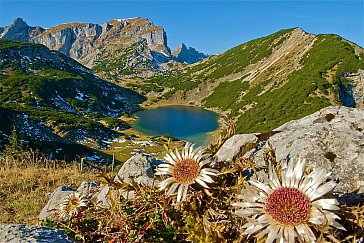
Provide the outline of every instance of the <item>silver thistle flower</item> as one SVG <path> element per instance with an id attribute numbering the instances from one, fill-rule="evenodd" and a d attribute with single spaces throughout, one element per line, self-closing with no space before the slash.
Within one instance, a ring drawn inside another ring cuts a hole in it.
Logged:
<path id="1" fill-rule="evenodd" d="M 74 216 L 78 214 L 80 209 L 87 206 L 88 202 L 88 200 L 83 196 L 76 192 L 74 192 L 65 197 L 63 201 L 59 206 L 59 215 L 64 219 Z"/>
<path id="2" fill-rule="evenodd" d="M 200 185 L 205 188 L 209 188 L 206 183 L 212 183 L 213 181 L 210 176 L 217 176 L 219 172 L 217 170 L 210 168 L 201 168 L 210 163 L 210 160 L 205 158 L 209 156 L 205 152 L 204 148 L 199 147 L 195 149 L 193 144 L 187 143 L 182 150 L 180 155 L 178 149 L 165 156 L 166 163 L 158 165 L 156 172 L 156 175 L 166 175 L 170 176 L 170 177 L 159 183 L 159 190 L 163 190 L 170 185 L 170 186 L 166 193 L 169 196 L 175 192 L 178 188 L 177 198 L 177 202 L 185 200 L 189 186 L 197 182 Z"/>
<path id="3" fill-rule="evenodd" d="M 279 179 L 274 168 L 270 164 L 268 177 L 265 177 L 266 184 L 260 182 L 252 178 L 239 197 L 243 202 L 234 203 L 233 206 L 241 207 L 234 212 L 248 221 L 243 227 L 245 232 L 249 236 L 258 232 L 258 235 L 267 235 L 266 242 L 285 242 L 294 243 L 296 238 L 304 242 L 314 242 L 316 238 L 309 225 L 310 224 L 323 226 L 328 225 L 345 230 L 335 219 L 341 219 L 335 214 L 327 210 L 339 210 L 337 199 L 319 199 L 324 195 L 330 191 L 337 185 L 334 181 L 325 182 L 331 173 L 327 173 L 324 169 L 318 168 L 314 170 L 307 176 L 303 175 L 305 164 L 304 160 L 298 160 L 297 163 L 291 162 L 282 166 L 281 182 Z"/>

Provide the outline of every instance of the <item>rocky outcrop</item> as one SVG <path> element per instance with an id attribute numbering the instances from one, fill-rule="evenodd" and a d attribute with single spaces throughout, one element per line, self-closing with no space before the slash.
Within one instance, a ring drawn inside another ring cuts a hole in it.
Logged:
<path id="1" fill-rule="evenodd" d="M 354 85 L 351 87 L 350 85 L 351 91 L 351 98 L 354 102 L 355 103 L 355 107 L 360 108 L 364 108 L 364 70 L 358 70 L 358 72 L 356 73 L 350 73 L 345 75 L 346 78 L 351 81 L 351 85 Z"/>
<path id="2" fill-rule="evenodd" d="M 41 211 L 38 218 L 40 219 L 38 220 L 44 220 L 52 216 L 56 211 L 59 206 L 63 201 L 65 197 L 66 197 L 76 191 L 71 188 L 72 187 L 66 186 L 60 186 L 50 195 L 50 199 L 43 209 Z"/>
<path id="3" fill-rule="evenodd" d="M 39 242 L 56 243 L 68 243 L 75 242 L 67 237 L 64 230 L 57 230 L 49 227 L 37 226 L 28 226 L 21 224 L 0 224 L 0 242 L 15 243 L 22 242 L 35 243 Z"/>
<path id="4" fill-rule="evenodd" d="M 31 42 L 46 45 L 49 49 L 59 51 L 88 67 L 94 67 L 97 62 L 108 60 L 108 58 L 120 58 L 120 56 L 127 55 L 125 61 L 132 62 L 144 58 L 146 59 L 144 63 L 151 63 L 153 68 L 159 68 L 159 64 L 167 62 L 171 60 L 171 55 L 170 50 L 167 45 L 167 37 L 163 28 L 159 26 L 155 26 L 152 21 L 138 17 L 129 19 L 115 19 L 102 24 L 82 23 L 78 22 L 62 24 L 45 30 L 40 27 L 31 27 L 24 21 L 20 18 L 16 19 L 12 24 L 5 28 L 3 32 L 0 36 L 6 39 L 27 42 Z M 145 43 L 147 45 L 143 45 L 143 52 L 136 48 L 140 42 Z M 163 56 L 164 58 L 157 57 L 159 55 Z M 125 66 L 121 66 L 118 68 L 125 68 Z M 135 54 L 134 56 L 128 54 Z"/>
<path id="5" fill-rule="evenodd" d="M 131 19 L 115 19 L 101 25 L 88 23 L 71 23 L 59 25 L 51 28 L 45 31 L 41 34 L 33 38 L 33 42 L 45 45 L 51 49 L 60 51 L 70 57 L 89 67 L 93 67 L 96 59 L 100 60 L 104 52 L 110 53 L 119 52 L 141 41 L 145 40 L 147 45 L 146 48 L 151 51 L 160 53 L 169 57 L 171 52 L 167 46 L 167 38 L 163 28 L 154 25 L 149 19 L 137 18 Z M 153 61 L 153 57 L 145 55 L 149 61 Z M 143 53 L 138 53 L 143 56 Z"/>
<path id="6" fill-rule="evenodd" d="M 38 218 L 42 221 L 53 216 L 57 211 L 60 205 L 67 196 L 75 192 L 95 203 L 98 207 L 109 207 L 111 203 L 110 200 L 110 195 L 115 197 L 120 196 L 125 199 L 134 199 L 137 195 L 136 191 L 134 190 L 119 188 L 115 188 L 115 185 L 100 185 L 95 182 L 91 182 L 83 181 L 77 190 L 69 186 L 59 186 L 54 192 L 50 194 L 50 198 L 48 202 L 41 211 Z M 120 169 L 114 179 L 115 183 L 119 183 L 122 187 L 123 183 L 129 184 L 131 188 L 136 185 L 142 187 L 152 188 L 157 186 L 158 181 L 154 176 L 154 167 L 162 162 L 160 160 L 147 156 L 138 153 L 126 161 Z"/>
<path id="7" fill-rule="evenodd" d="M 356 191 L 360 193 L 364 193 L 364 110 L 352 108 L 331 106 L 323 109 L 311 115 L 298 120 L 289 122 L 278 128 L 273 131 L 268 138 L 262 135 L 255 134 L 243 135 L 237 135 L 227 140 L 217 153 L 217 159 L 221 161 L 231 161 L 236 155 L 247 157 L 253 160 L 257 167 L 265 165 L 264 159 L 264 154 L 270 143 L 275 150 L 277 160 L 305 158 L 312 169 L 316 166 L 324 167 L 327 171 L 332 173 L 331 178 L 339 181 L 336 192 L 344 193 Z M 259 137 L 259 142 L 255 148 L 246 149 L 248 144 L 256 141 Z M 238 145 L 239 149 L 239 154 L 237 148 L 231 149 L 232 144 Z"/>
<path id="8" fill-rule="evenodd" d="M 235 135 L 224 143 L 224 144 L 215 155 L 218 161 L 223 161 L 232 162 L 237 155 L 243 151 L 247 152 L 249 150 L 254 147 L 255 147 L 259 144 L 259 140 L 258 137 L 253 134 L 237 134 L 239 135 Z"/>
<path id="9" fill-rule="evenodd" d="M 6 27 L 1 31 L 1 28 L 0 31 L 0 37 L 5 39 L 19 41 L 28 42 L 32 40 L 32 38 L 42 33 L 45 29 L 42 28 L 38 26 L 34 27 L 30 27 L 23 19 L 19 18 L 16 18 L 10 25 Z"/>
<path id="10" fill-rule="evenodd" d="M 42 221 L 54 215 L 57 211 L 60 205 L 68 195 L 69 195 L 76 192 L 81 196 L 86 196 L 86 197 L 91 193 L 97 192 L 98 190 L 97 191 L 99 184 L 96 182 L 91 182 L 83 181 L 79 187 L 79 188 L 75 189 L 69 186 L 61 186 L 57 188 L 54 192 L 50 194 L 50 198 L 48 202 L 45 206 L 41 211 L 38 217 L 40 221 Z"/>
<path id="11" fill-rule="evenodd" d="M 59 51 L 86 66 L 92 68 L 108 77 L 113 77 L 121 75 L 136 75 L 142 77 L 147 77 L 154 75 L 153 71 L 170 69 L 176 62 L 187 63 L 192 63 L 201 60 L 207 56 L 183 45 L 173 57 L 167 43 L 167 37 L 163 27 L 155 26 L 151 20 L 138 17 L 137 18 L 121 19 L 114 19 L 102 24 L 85 23 L 77 22 L 61 24 L 48 29 L 44 29 L 40 27 L 29 27 L 26 22 L 19 18 L 3 30 L 0 27 L 0 36 L 6 39 L 27 42 L 31 42 L 46 45 L 49 49 Z M 132 71 L 137 69 L 137 73 Z"/>
<path id="12" fill-rule="evenodd" d="M 192 64 L 202 60 L 208 57 L 209 56 L 205 54 L 197 51 L 197 50 L 192 47 L 188 47 L 183 43 L 182 42 L 172 54 L 175 61 L 182 63 Z"/>

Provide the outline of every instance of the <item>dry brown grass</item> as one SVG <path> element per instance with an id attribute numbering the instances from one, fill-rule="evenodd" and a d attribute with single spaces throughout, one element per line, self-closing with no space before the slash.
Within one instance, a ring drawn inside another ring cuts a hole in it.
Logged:
<path id="1" fill-rule="evenodd" d="M 35 224 L 38 222 L 37 218 L 41 210 L 46 204 L 49 199 L 48 193 L 53 191 L 58 187 L 62 185 L 70 185 L 76 187 L 78 187 L 82 181 L 86 180 L 91 181 L 97 181 L 96 175 L 92 173 L 80 173 L 77 163 L 69 164 L 62 163 L 64 164 L 57 166 L 51 163 L 47 166 L 39 164 L 34 164 L 24 167 L 25 166 L 19 167 L 15 166 L 11 167 L 4 166 L 4 164 L 0 163 L 0 223 L 16 223 Z"/>

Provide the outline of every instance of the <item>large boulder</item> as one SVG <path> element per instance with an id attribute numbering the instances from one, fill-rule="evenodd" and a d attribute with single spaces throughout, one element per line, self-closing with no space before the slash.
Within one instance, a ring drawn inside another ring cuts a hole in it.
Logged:
<path id="1" fill-rule="evenodd" d="M 307 160 L 308 165 L 324 167 L 327 171 L 332 172 L 331 178 L 339 180 L 339 183 L 335 190 L 341 193 L 351 192 L 356 190 L 360 193 L 364 193 L 364 110 L 352 108 L 331 106 L 323 109 L 313 114 L 298 120 L 289 122 L 274 130 L 269 138 L 261 140 L 254 153 L 250 153 L 250 157 L 256 165 L 264 163 L 263 158 L 263 153 L 270 143 L 275 150 L 277 162 L 288 158 L 295 160 L 301 157 Z M 235 136 L 225 142 L 218 153 L 222 151 L 231 151 L 231 145 L 234 140 L 240 149 L 236 149 L 228 155 L 220 156 L 221 160 L 229 161 L 237 151 L 240 151 L 240 155 L 245 156 L 241 153 L 245 144 L 236 142 L 237 137 Z M 241 138 L 246 138 L 246 134 Z"/>
<path id="2" fill-rule="evenodd" d="M 269 141 L 276 150 L 277 161 L 283 159 L 289 154 L 293 158 L 301 157 L 306 158 L 308 162 L 314 166 L 320 166 L 326 168 L 327 171 L 332 172 L 332 178 L 341 181 L 336 190 L 343 192 L 353 191 L 358 189 L 364 193 L 364 110 L 344 107 L 327 107 L 309 116 L 296 121 L 289 122 L 275 130 L 280 132 L 269 138 Z"/>

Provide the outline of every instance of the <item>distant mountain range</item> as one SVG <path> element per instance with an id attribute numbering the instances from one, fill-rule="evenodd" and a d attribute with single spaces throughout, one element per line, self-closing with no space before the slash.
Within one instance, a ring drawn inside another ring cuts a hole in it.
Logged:
<path id="1" fill-rule="evenodd" d="M 167 44 L 167 36 L 163 28 L 159 26 L 155 26 L 149 19 L 138 18 L 120 19 L 114 19 L 103 24 L 82 23 L 77 22 L 62 24 L 46 29 L 39 26 L 31 27 L 21 18 L 17 18 L 9 26 L 0 29 L 0 37 L 11 40 L 36 43 L 45 45 L 52 50 L 57 50 L 79 62 L 89 68 L 93 68 L 96 71 L 102 73 L 109 78 L 121 77 L 126 75 L 133 76 L 148 77 L 153 75 L 160 70 L 168 70 L 172 66 L 176 65 L 175 62 L 192 64 L 207 57 L 205 54 L 198 52 L 193 48 L 187 48 L 183 43 L 172 54 Z"/>

